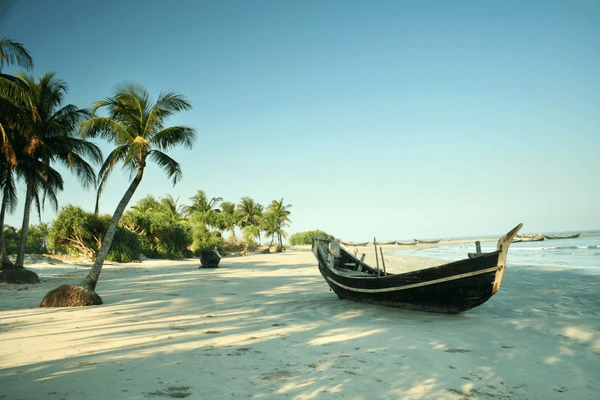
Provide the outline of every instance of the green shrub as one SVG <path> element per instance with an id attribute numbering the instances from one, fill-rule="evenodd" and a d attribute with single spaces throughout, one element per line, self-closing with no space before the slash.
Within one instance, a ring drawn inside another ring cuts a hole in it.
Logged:
<path id="1" fill-rule="evenodd" d="M 137 234 L 129 231 L 121 226 L 119 226 L 115 233 L 111 247 L 106 259 L 108 261 L 112 261 L 122 263 L 128 263 L 134 260 L 139 260 L 141 252 L 141 245 Z M 108 227 L 108 223 L 110 222 L 110 218 L 108 218 L 108 222 L 106 225 L 106 230 Z M 111 217 L 107 215 L 106 217 Z"/>
<path id="2" fill-rule="evenodd" d="M 139 237 L 142 253 L 149 258 L 168 259 L 179 259 L 190 256 L 191 252 L 188 248 L 192 243 L 192 231 L 190 227 L 186 222 L 175 219 L 159 206 L 154 208 L 142 209 L 139 207 L 135 207 L 125 213 L 121 220 L 122 225 L 132 232 L 135 232 Z"/>
<path id="3" fill-rule="evenodd" d="M 111 220 L 111 216 L 107 214 L 97 216 L 93 213 L 85 211 L 81 207 L 69 205 L 60 211 L 50 230 L 48 239 L 50 247 L 57 251 L 79 257 L 95 258 L 99 250 L 101 242 Z M 141 246 L 137 234 L 130 232 L 121 226 L 118 226 L 108 256 L 105 260 L 119 262 L 128 262 L 140 258 Z"/>
<path id="4" fill-rule="evenodd" d="M 210 249 L 214 248 L 216 246 L 221 250 L 223 250 L 223 240 L 219 232 L 211 232 L 205 224 L 194 224 L 192 229 L 193 239 L 193 252 L 194 256 L 198 256 L 201 250 Z"/>
<path id="5" fill-rule="evenodd" d="M 25 250 L 25 254 L 43 254 L 48 252 L 48 247 L 47 243 L 48 239 L 48 229 L 46 223 L 42 223 L 39 225 L 30 225 L 26 242 Z M 5 224 L 4 229 L 4 237 L 7 254 L 15 254 L 18 252 L 18 248 L 20 241 L 21 230 Z"/>
<path id="6" fill-rule="evenodd" d="M 334 239 L 334 236 L 328 234 L 320 230 L 314 230 L 310 231 L 307 231 L 294 234 L 290 236 L 289 241 L 290 246 L 303 245 L 312 245 L 312 238 L 314 237 L 330 239 Z"/>

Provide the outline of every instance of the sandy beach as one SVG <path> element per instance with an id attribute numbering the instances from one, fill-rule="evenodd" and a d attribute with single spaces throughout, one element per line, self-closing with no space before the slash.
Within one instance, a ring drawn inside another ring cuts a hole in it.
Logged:
<path id="1" fill-rule="evenodd" d="M 218 269 L 199 269 L 198 259 L 180 261 L 146 260 L 139 264 L 105 264 L 97 289 L 106 304 L 95 307 L 52 309 L 38 307 L 45 293 L 65 283 L 76 284 L 88 273 L 89 264 L 57 261 L 39 256 L 26 266 L 40 275 L 41 285 L 0 285 L 0 400 L 120 399 L 175 398 L 203 399 L 600 399 L 600 276 L 572 270 L 509 265 L 500 291 L 482 306 L 458 315 L 425 313 L 339 300 L 320 276 L 314 257 L 307 246 L 280 253 L 223 258 Z M 385 258 L 389 271 L 399 271 L 439 264 L 439 260 L 395 256 Z M 364 247 L 368 262 L 373 264 L 371 247 Z"/>

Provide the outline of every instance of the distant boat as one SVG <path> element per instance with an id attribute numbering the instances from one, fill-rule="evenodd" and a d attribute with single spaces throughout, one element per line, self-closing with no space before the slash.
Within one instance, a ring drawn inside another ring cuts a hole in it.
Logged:
<path id="1" fill-rule="evenodd" d="M 497 251 L 482 254 L 474 258 L 469 258 L 429 268 L 398 274 L 391 274 L 366 264 L 361 260 L 353 256 L 336 242 L 330 239 L 313 238 L 312 251 L 317 260 L 319 270 L 326 282 L 339 298 L 406 309 L 446 313 L 459 313 L 483 304 L 499 290 L 506 268 L 507 253 L 512 239 L 523 225 L 519 224 L 497 241 Z"/>
<path id="2" fill-rule="evenodd" d="M 512 240 L 512 243 L 527 242 L 543 241 L 545 236 L 543 235 L 545 234 L 535 234 L 537 235 L 527 236 L 523 236 Z"/>
<path id="3" fill-rule="evenodd" d="M 369 243 L 368 241 L 364 242 L 347 242 L 341 241 L 342 244 L 346 246 L 365 246 Z"/>
<path id="4" fill-rule="evenodd" d="M 580 235 L 580 233 L 575 233 L 577 234 L 559 235 L 544 235 L 546 239 L 565 239 L 578 238 Z"/>
<path id="5" fill-rule="evenodd" d="M 403 246 L 406 245 L 415 245 L 419 242 L 418 241 L 406 242 L 401 242 L 397 241 L 396 244 L 399 245 Z"/>
<path id="6" fill-rule="evenodd" d="M 396 244 L 396 243 L 395 239 L 394 241 L 378 242 L 375 244 L 380 245 L 392 245 Z"/>
<path id="7" fill-rule="evenodd" d="M 435 244 L 440 242 L 440 239 L 436 240 L 423 240 L 413 239 L 419 244 Z"/>

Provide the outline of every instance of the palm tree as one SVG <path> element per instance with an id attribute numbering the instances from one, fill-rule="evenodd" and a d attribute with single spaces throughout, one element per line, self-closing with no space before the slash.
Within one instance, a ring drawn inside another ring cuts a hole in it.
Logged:
<path id="1" fill-rule="evenodd" d="M 230 232 L 230 239 L 234 244 L 236 240 L 235 231 L 236 224 L 235 215 L 235 204 L 231 202 L 223 202 L 221 205 L 221 212 L 223 224 L 223 228 Z"/>
<path id="2" fill-rule="evenodd" d="M 2 252 L 2 266 L 8 267 L 13 265 L 9 259 L 6 250 L 4 238 L 4 220 L 7 209 L 12 213 L 16 207 L 17 202 L 16 193 L 12 171 L 16 166 L 17 161 L 12 147 L 4 129 L 4 125 L 8 122 L 6 118 L 15 115 L 16 110 L 15 101 L 24 97 L 23 92 L 16 81 L 15 77 L 1 73 L 3 65 L 7 65 L 16 64 L 24 68 L 29 69 L 33 68 L 33 59 L 29 53 L 22 44 L 13 41 L 5 37 L 0 40 L 0 125 L 1 153 L 3 157 L 0 161 L 0 187 L 3 199 L 0 214 L 0 252 Z"/>
<path id="3" fill-rule="evenodd" d="M 258 238 L 258 243 L 260 244 L 260 227 L 262 224 L 263 212 L 262 214 L 263 206 L 256 202 L 250 197 L 246 196 L 241 199 L 240 203 L 238 203 L 236 211 L 237 217 L 237 224 L 242 230 L 249 226 L 254 226 L 259 227 L 257 231 L 252 230 L 252 232 L 257 232 L 255 236 Z"/>
<path id="4" fill-rule="evenodd" d="M 292 223 L 288 216 L 292 213 L 288 209 L 292 207 L 292 204 L 283 205 L 283 198 L 278 201 L 274 199 L 267 208 L 267 213 L 272 214 L 274 221 L 274 230 L 273 234 L 277 235 L 279 239 L 279 249 L 282 249 L 282 237 L 287 238 L 287 232 L 282 229 L 288 226 Z"/>
<path id="5" fill-rule="evenodd" d="M 152 195 L 149 195 L 141 199 L 134 205 L 130 208 L 133 210 L 143 213 L 153 209 L 156 209 L 160 207 L 160 202 L 153 197 Z"/>
<path id="6" fill-rule="evenodd" d="M 115 145 L 115 149 L 106 158 L 98 174 L 99 180 L 98 190 L 100 193 L 110 173 L 118 163 L 122 162 L 125 169 L 129 171 L 132 181 L 116 208 L 103 239 L 96 259 L 87 277 L 80 283 L 79 287 L 64 286 L 48 293 L 42 302 L 42 306 L 64 306 L 102 304 L 102 300 L 95 292 L 104 261 L 109 252 L 120 218 L 142 180 L 148 159 L 155 161 L 173 181 L 174 185 L 182 178 L 181 166 L 164 152 L 179 144 L 191 149 L 196 138 L 195 129 L 185 126 L 164 127 L 165 120 L 177 112 L 191 109 L 191 105 L 183 95 L 172 91 L 160 93 L 157 102 L 153 103 L 149 94 L 142 85 L 126 82 L 117 87 L 113 96 L 97 102 L 93 105 L 93 112 L 105 107 L 109 113 L 107 117 L 93 117 L 81 124 L 82 137 L 100 137 Z"/>
<path id="7" fill-rule="evenodd" d="M 275 214 L 271 212 L 267 212 L 264 216 L 263 222 L 262 229 L 265 233 L 265 238 L 271 238 L 268 248 L 269 252 L 277 233 L 278 226 L 277 222 L 277 218 Z"/>
<path id="8" fill-rule="evenodd" d="M 16 262 L 13 269 L 8 258 L 3 255 L 3 269 L 10 268 L 10 272 L 5 272 L 5 277 L 12 276 L 7 281 L 15 283 L 31 283 L 39 281 L 36 274 L 24 269 L 24 256 L 29 224 L 31 206 L 35 202 L 39 216 L 44 203 L 47 198 L 54 208 L 58 208 L 56 193 L 64 188 L 61 174 L 53 168 L 53 164 L 60 163 L 74 172 L 84 186 L 91 186 L 95 181 L 95 173 L 84 157 L 88 156 L 99 163 L 102 159 L 100 149 L 95 145 L 74 136 L 80 121 L 90 115 L 88 111 L 79 109 L 73 105 L 60 106 L 68 88 L 63 81 L 56 79 L 54 73 L 45 73 L 37 82 L 31 75 L 17 74 L 18 84 L 25 94 L 21 102 L 15 100 L 14 109 L 5 127 L 5 134 L 3 138 L 3 189 L 3 208 L 9 207 L 13 201 L 11 180 L 13 172 L 25 182 L 26 190 L 22 227 Z"/>
<path id="9" fill-rule="evenodd" d="M 193 201 L 191 206 L 184 206 L 184 210 L 187 217 L 191 216 L 194 212 L 198 212 L 205 213 L 215 209 L 216 212 L 218 205 L 224 200 L 220 197 L 214 197 L 209 200 L 203 190 L 197 190 L 197 194 L 193 196 L 189 199 Z"/>
<path id="10" fill-rule="evenodd" d="M 160 207 L 163 212 L 174 222 L 181 222 L 183 219 L 181 209 L 182 211 L 182 206 L 178 206 L 179 197 L 175 199 L 172 195 L 168 194 L 164 198 L 160 199 Z"/>
<path id="11" fill-rule="evenodd" d="M 89 110 L 78 108 L 71 104 L 60 107 L 67 90 L 66 83 L 56 78 L 53 72 L 43 74 L 37 82 L 33 76 L 21 74 L 17 75 L 26 91 L 33 107 L 31 110 L 25 103 L 13 136 L 13 147 L 16 151 L 18 163 L 16 169 L 17 175 L 23 179 L 26 185 L 24 212 L 19 249 L 17 254 L 16 267 L 23 267 L 24 256 L 31 206 L 34 201 L 37 205 L 38 215 L 45 199 L 49 199 L 51 204 L 57 210 L 56 192 L 63 189 L 63 179 L 59 172 L 53 168 L 52 164 L 59 163 L 69 168 L 77 177 L 84 187 L 89 187 L 95 183 L 95 171 L 84 157 L 88 157 L 100 163 L 102 157 L 100 149 L 94 144 L 88 141 L 74 136 L 81 121 L 90 116 Z M 43 200 L 38 196 L 43 190 Z"/>

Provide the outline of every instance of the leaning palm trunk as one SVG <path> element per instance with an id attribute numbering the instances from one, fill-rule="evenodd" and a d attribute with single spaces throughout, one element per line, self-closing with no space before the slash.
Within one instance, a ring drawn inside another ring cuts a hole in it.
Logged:
<path id="1" fill-rule="evenodd" d="M 62 307 L 77 306 L 98 305 L 103 303 L 101 298 L 95 291 L 96 286 L 102 269 L 103 263 L 108 255 L 118 226 L 119 220 L 140 183 L 143 176 L 143 167 L 138 167 L 136 176 L 116 208 L 105 235 L 102 241 L 100 250 L 92 267 L 86 278 L 77 286 L 64 285 L 47 293 L 41 303 L 41 307 Z"/>
<path id="2" fill-rule="evenodd" d="M 94 291 L 98 281 L 102 268 L 104 262 L 110 250 L 119 221 L 133 195 L 134 194 L 142 179 L 143 175 L 143 167 L 139 167 L 136 176 L 116 208 L 105 235 L 102 241 L 100 249 L 92 268 L 88 275 L 80 285 L 86 289 Z"/>

